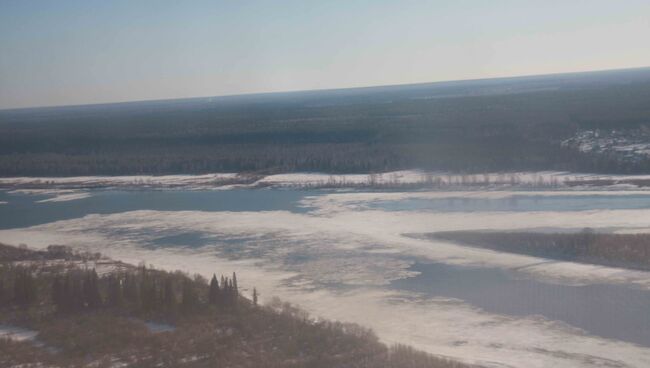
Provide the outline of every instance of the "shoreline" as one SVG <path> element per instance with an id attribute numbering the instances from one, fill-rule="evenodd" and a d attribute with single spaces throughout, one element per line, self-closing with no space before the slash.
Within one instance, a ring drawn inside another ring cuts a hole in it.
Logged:
<path id="1" fill-rule="evenodd" d="M 0 189 L 9 190 L 44 190 L 48 189 L 71 190 L 116 189 L 181 189 L 194 190 L 275 188 L 312 189 L 436 189 L 445 190 L 466 188 L 471 189 L 563 189 L 578 190 L 600 188 L 612 190 L 650 189 L 650 175 L 605 175 L 554 171 L 465 174 L 442 172 L 430 172 L 418 170 L 404 170 L 391 172 L 364 174 L 347 174 L 335 175 L 315 172 L 289 173 L 266 175 L 238 173 L 216 173 L 197 175 L 159 175 L 94 176 L 44 177 L 0 177 Z"/>

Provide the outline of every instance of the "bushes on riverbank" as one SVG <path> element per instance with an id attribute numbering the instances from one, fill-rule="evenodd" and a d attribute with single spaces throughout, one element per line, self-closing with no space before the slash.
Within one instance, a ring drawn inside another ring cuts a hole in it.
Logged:
<path id="1" fill-rule="evenodd" d="M 215 275 L 210 282 L 202 277 L 135 266 L 121 266 L 100 274 L 94 269 L 79 267 L 80 254 L 66 252 L 68 260 L 62 263 L 39 252 L 23 249 L 18 253 L 0 244 L 0 255 L 11 253 L 12 257 L 0 258 L 0 278 L 4 297 L 0 305 L 0 323 L 28 328 L 38 332 L 36 340 L 19 342 L 0 339 L 0 366 L 101 367 L 129 366 L 144 367 L 299 367 L 445 368 L 466 366 L 400 345 L 389 347 L 381 343 L 371 330 L 356 325 L 310 318 L 304 310 L 275 299 L 267 306 L 259 306 L 240 295 L 236 275 L 219 279 Z M 17 299 L 14 290 L 26 288 L 33 298 L 27 301 Z"/>
<path id="2" fill-rule="evenodd" d="M 545 233 L 523 232 L 476 232 L 470 231 L 440 232 L 427 235 L 435 239 L 442 239 L 479 247 L 546 258 L 619 267 L 650 270 L 650 234 L 611 234 L 597 233 L 588 229 L 575 233 Z"/>

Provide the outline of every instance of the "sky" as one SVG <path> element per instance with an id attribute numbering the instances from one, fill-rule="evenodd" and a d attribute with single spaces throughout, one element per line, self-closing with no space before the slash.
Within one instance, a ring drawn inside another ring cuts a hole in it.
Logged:
<path id="1" fill-rule="evenodd" d="M 429 0 L 219 0 L 167 1 L 127 0 L 0 0 L 0 108 L 63 105 L 268 92 L 369 86 L 625 68 L 650 66 L 650 1 L 646 0 Z"/>

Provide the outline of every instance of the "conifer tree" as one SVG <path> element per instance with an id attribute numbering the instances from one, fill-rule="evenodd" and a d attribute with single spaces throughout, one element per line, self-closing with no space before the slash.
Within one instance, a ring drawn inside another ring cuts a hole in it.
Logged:
<path id="1" fill-rule="evenodd" d="M 215 274 L 214 273 L 210 283 L 209 289 L 208 300 L 209 304 L 213 305 L 218 304 L 220 297 L 220 293 L 219 284 L 218 282 Z"/>
<path id="2" fill-rule="evenodd" d="M 254 288 L 253 291 L 253 302 L 254 306 L 257 306 L 258 304 L 258 294 L 256 288 Z"/>
<path id="3" fill-rule="evenodd" d="M 72 282 L 70 272 L 67 272 L 64 278 L 62 283 L 61 294 L 61 301 L 60 306 L 62 311 L 69 311 L 72 307 L 73 303 L 72 286 Z"/>
<path id="4" fill-rule="evenodd" d="M 35 284 L 32 276 L 30 271 L 23 268 L 19 268 L 16 272 L 16 276 L 14 280 L 14 300 L 17 304 L 22 305 L 26 305 L 30 304 L 34 302 L 36 298 L 36 293 Z"/>
<path id="5" fill-rule="evenodd" d="M 182 305 L 183 309 L 187 310 L 191 310 L 195 307 L 197 303 L 197 299 L 193 284 L 191 280 L 185 279 L 183 283 L 182 296 Z"/>
<path id="6" fill-rule="evenodd" d="M 156 284 L 158 285 L 157 290 L 156 299 L 156 303 L 155 307 L 159 307 L 163 305 L 166 299 L 165 292 L 165 286 L 164 282 L 158 281 Z"/>
<path id="7" fill-rule="evenodd" d="M 140 303 L 137 285 L 135 280 L 131 273 L 126 273 L 124 280 L 123 294 L 126 301 L 133 303 Z"/>
<path id="8" fill-rule="evenodd" d="M 108 277 L 108 280 L 107 305 L 114 307 L 119 307 L 123 305 L 124 299 L 121 281 L 120 277 L 112 274 Z"/>
<path id="9" fill-rule="evenodd" d="M 23 296 L 23 281 L 21 275 L 21 271 L 22 270 L 18 269 L 15 272 L 14 282 L 13 289 L 13 297 L 14 303 L 18 304 L 22 304 Z"/>
<path id="10" fill-rule="evenodd" d="M 176 302 L 173 287 L 172 278 L 168 276 L 165 280 L 164 287 L 164 297 L 163 301 L 166 307 L 170 308 L 174 307 Z"/>
<path id="11" fill-rule="evenodd" d="M 82 304 L 84 308 L 85 308 L 89 307 L 92 291 L 90 290 L 91 286 L 90 274 L 86 269 L 83 273 L 81 286 L 82 296 Z"/>
<path id="12" fill-rule="evenodd" d="M 70 295 L 70 310 L 80 310 L 85 306 L 84 302 L 83 285 L 83 274 L 79 272 L 69 272 L 70 278 L 70 287 L 69 291 Z"/>
<path id="13" fill-rule="evenodd" d="M 142 265 L 139 292 L 140 304 L 144 310 L 154 310 L 161 304 L 164 291 L 160 289 L 164 286 L 160 285 L 160 281 L 155 272 L 151 270 L 148 270 Z"/>
<path id="14" fill-rule="evenodd" d="M 56 275 L 53 280 L 52 287 L 52 301 L 55 306 L 59 311 L 63 309 L 64 298 L 63 293 L 63 286 L 60 276 Z"/>
<path id="15" fill-rule="evenodd" d="M 83 289 L 84 304 L 87 308 L 94 309 L 99 307 L 102 305 L 102 301 L 98 285 L 98 276 L 95 269 L 91 271 L 86 271 L 86 274 L 84 278 Z"/>

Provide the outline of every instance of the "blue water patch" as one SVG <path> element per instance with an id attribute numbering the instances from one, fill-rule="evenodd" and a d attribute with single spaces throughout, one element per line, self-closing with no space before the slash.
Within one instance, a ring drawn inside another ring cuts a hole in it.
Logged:
<path id="1" fill-rule="evenodd" d="M 186 232 L 183 233 L 159 237 L 150 241 L 157 247 L 172 247 L 181 246 L 200 247 L 210 243 L 213 239 L 205 234 L 198 232 Z"/>
<path id="2" fill-rule="evenodd" d="M 594 335 L 631 342 L 650 347 L 650 291 L 616 285 L 597 285 L 574 286 L 545 283 L 522 277 L 511 271 L 497 269 L 460 267 L 436 263 L 429 264 L 415 263 L 410 270 L 419 272 L 418 276 L 392 281 L 391 286 L 397 289 L 421 293 L 429 297 L 449 297 L 463 300 L 488 312 L 507 315 L 520 316 L 540 315 L 552 320 L 557 320 L 582 329 Z"/>
<path id="3" fill-rule="evenodd" d="M 9 203 L 0 205 L 0 229 L 21 228 L 57 221 L 77 218 L 92 214 L 108 214 L 139 210 L 174 211 L 272 211 L 283 210 L 299 213 L 306 213 L 310 208 L 300 206 L 299 202 L 305 197 L 322 194 L 322 191 L 310 190 L 254 189 L 235 189 L 231 190 L 203 191 L 177 190 L 145 190 L 125 191 L 99 190 L 91 191 L 90 197 L 69 201 L 36 203 L 38 201 L 52 196 L 32 195 L 0 191 L 0 200 Z"/>
<path id="4" fill-rule="evenodd" d="M 266 236 L 250 235 L 228 235 L 198 232 L 193 231 L 191 232 L 183 232 L 160 236 L 152 239 L 143 243 L 143 246 L 151 249 L 162 248 L 200 248 L 206 246 L 210 246 L 222 256 L 232 260 L 238 259 L 259 258 L 264 256 L 269 245 L 264 242 L 275 238 L 273 235 Z"/>
<path id="5" fill-rule="evenodd" d="M 591 195 L 523 196 L 515 195 L 511 197 L 494 199 L 486 198 L 469 198 L 457 197 L 428 199 L 418 198 L 409 198 L 397 200 L 381 200 L 368 203 L 367 208 L 391 211 L 420 211 L 443 212 L 478 212 L 501 211 L 564 211 L 635 209 L 650 209 L 650 195 Z"/>

